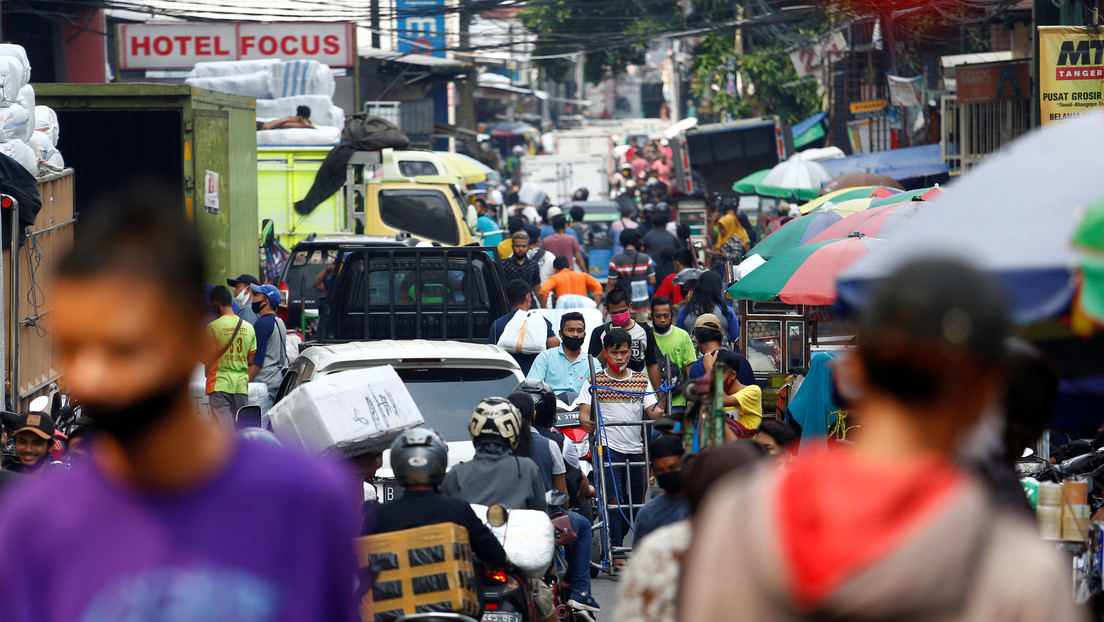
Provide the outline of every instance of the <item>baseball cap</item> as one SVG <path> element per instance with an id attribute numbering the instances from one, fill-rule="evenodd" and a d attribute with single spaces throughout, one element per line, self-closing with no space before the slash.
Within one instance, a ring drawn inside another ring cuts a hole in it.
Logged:
<path id="1" fill-rule="evenodd" d="M 703 314 L 697 317 L 694 327 L 695 329 L 700 328 L 707 328 L 709 329 L 724 332 L 719 318 L 713 314 Z"/>
<path id="2" fill-rule="evenodd" d="M 53 420 L 50 415 L 42 412 L 28 412 L 20 415 L 16 425 L 15 434 L 25 431 L 29 431 L 46 440 L 49 440 L 53 438 L 55 427 Z"/>
<path id="3" fill-rule="evenodd" d="M 260 281 L 255 277 L 244 273 L 235 279 L 227 279 L 228 286 L 235 287 L 238 283 L 242 283 L 252 285 L 259 285 Z"/>
<path id="4" fill-rule="evenodd" d="M 549 221 L 555 216 L 562 215 L 563 213 L 561 208 L 553 206 L 547 210 L 545 220 Z"/>
<path id="5" fill-rule="evenodd" d="M 279 305 L 282 299 L 281 293 L 279 291 L 274 285 L 268 284 L 261 285 L 251 284 L 250 287 L 253 292 L 262 294 L 267 298 L 272 306 L 275 307 Z"/>

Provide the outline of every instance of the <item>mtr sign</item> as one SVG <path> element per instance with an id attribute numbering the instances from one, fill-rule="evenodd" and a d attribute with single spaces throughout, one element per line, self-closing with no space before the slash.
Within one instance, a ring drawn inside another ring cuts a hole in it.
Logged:
<path id="1" fill-rule="evenodd" d="M 1063 41 L 1061 45 L 1056 70 L 1056 80 L 1072 80 L 1099 79 L 1104 78 L 1104 40 L 1096 39 L 1097 40 Z"/>
<path id="2" fill-rule="evenodd" d="M 170 24 L 127 24 L 118 26 L 117 37 L 119 69 L 126 70 L 167 69 L 191 69 L 197 62 L 265 59 L 272 58 L 284 60 L 315 60 L 334 67 L 353 67 L 356 56 L 355 25 L 348 23 L 230 23 L 207 24 L 174 23 Z"/>

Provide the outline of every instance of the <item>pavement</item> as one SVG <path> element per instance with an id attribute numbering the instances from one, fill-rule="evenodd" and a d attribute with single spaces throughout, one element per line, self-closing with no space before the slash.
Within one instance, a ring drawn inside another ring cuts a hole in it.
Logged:
<path id="1" fill-rule="evenodd" d="M 614 619 L 614 611 L 616 602 L 616 598 L 620 583 L 612 579 L 604 573 L 600 573 L 597 578 L 592 579 L 592 590 L 594 597 L 598 602 L 601 607 L 601 609 L 597 616 L 597 622 L 612 622 Z"/>

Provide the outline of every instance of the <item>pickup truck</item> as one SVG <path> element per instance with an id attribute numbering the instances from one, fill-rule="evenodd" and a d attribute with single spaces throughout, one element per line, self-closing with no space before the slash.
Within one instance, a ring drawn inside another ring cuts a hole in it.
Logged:
<path id="1" fill-rule="evenodd" d="M 482 247 L 408 246 L 377 238 L 353 239 L 339 244 L 334 253 L 334 268 L 326 283 L 326 295 L 319 300 L 319 323 L 312 340 L 328 343 L 390 339 L 402 340 L 421 339 L 486 343 L 492 323 L 509 310 L 504 291 L 504 276 L 497 262 L 495 249 Z"/>

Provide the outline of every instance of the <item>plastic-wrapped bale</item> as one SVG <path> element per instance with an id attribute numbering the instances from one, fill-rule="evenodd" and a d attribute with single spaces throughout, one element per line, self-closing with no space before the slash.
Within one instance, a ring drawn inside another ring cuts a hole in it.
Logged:
<path id="1" fill-rule="evenodd" d="M 332 453 L 349 457 L 370 453 L 382 453 L 403 430 L 423 425 L 424 420 L 417 406 L 403 382 L 391 366 L 352 370 L 319 378 L 294 389 L 268 412 L 273 431 L 286 443 L 301 447 L 313 454 Z"/>
<path id="2" fill-rule="evenodd" d="M 257 99 L 256 104 L 256 115 L 258 121 L 267 121 L 295 115 L 299 106 L 307 106 L 311 111 L 310 120 L 317 125 L 342 127 L 344 123 L 345 112 L 339 107 L 334 106 L 333 101 L 328 95 L 300 95 L 291 97 L 283 97 L 272 99 Z"/>
<path id="3" fill-rule="evenodd" d="M 38 105 L 35 109 L 35 131 L 43 133 L 47 135 L 52 145 L 57 148 L 60 136 L 60 129 L 56 112 L 50 107 Z"/>
<path id="4" fill-rule="evenodd" d="M 269 90 L 273 97 L 280 98 L 301 95 L 325 95 L 332 98 L 335 91 L 335 83 L 332 72 L 329 66 L 313 60 L 298 60 L 287 62 L 282 62 L 269 68 Z"/>
<path id="5" fill-rule="evenodd" d="M 220 92 L 256 98 L 270 98 L 269 81 L 269 74 L 265 72 L 254 72 L 254 73 L 230 76 L 210 77 L 191 77 L 185 79 L 185 83 L 189 86 Z"/>
<path id="6" fill-rule="evenodd" d="M 340 128 L 319 125 L 313 128 L 294 128 L 263 130 L 257 131 L 257 146 L 333 146 L 340 143 L 341 132 Z"/>
<path id="7" fill-rule="evenodd" d="M 362 537 L 355 541 L 359 566 L 369 570 L 373 577 L 370 601 L 360 607 L 363 622 L 390 622 L 408 614 L 428 612 L 451 612 L 475 616 L 479 614 L 478 587 L 467 529 L 453 523 L 440 523 L 423 527 Z"/>
<path id="8" fill-rule="evenodd" d="M 21 140 L 29 140 L 28 129 L 31 125 L 30 117 L 26 108 L 16 102 L 5 108 L 0 108 L 0 141 Z M 36 133 L 31 130 L 30 134 Z"/>
<path id="9" fill-rule="evenodd" d="M 15 160 L 33 175 L 37 175 L 39 159 L 35 152 L 35 150 L 22 140 L 10 140 L 0 144 L 0 153 L 9 156 Z"/>
<path id="10" fill-rule="evenodd" d="M 31 66 L 25 50 L 21 45 L 6 43 L 0 45 L 0 56 L 12 57 L 17 59 L 22 67 L 25 83 L 29 83 L 31 78 Z"/>
<path id="11" fill-rule="evenodd" d="M 28 112 L 28 123 L 25 129 L 24 134 L 21 138 L 25 141 L 30 141 L 31 137 L 35 131 L 36 125 L 36 98 L 34 89 L 32 85 L 28 84 L 23 86 L 20 90 L 17 103 L 23 107 Z"/>
<path id="12" fill-rule="evenodd" d="M 194 65 L 193 77 L 222 77 L 243 75 L 261 72 L 267 72 L 270 67 L 281 62 L 279 59 L 257 59 L 253 60 L 199 62 Z"/>
<path id="13" fill-rule="evenodd" d="M 0 95 L 1 99 L 0 106 L 9 105 L 18 101 L 20 91 L 27 83 L 26 73 L 20 60 L 12 56 L 0 56 Z"/>
<path id="14" fill-rule="evenodd" d="M 60 153 L 57 148 L 50 144 L 48 135 L 42 132 L 35 131 L 28 144 L 33 148 L 40 160 L 56 168 L 64 168 L 64 161 Z"/>

